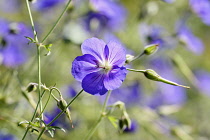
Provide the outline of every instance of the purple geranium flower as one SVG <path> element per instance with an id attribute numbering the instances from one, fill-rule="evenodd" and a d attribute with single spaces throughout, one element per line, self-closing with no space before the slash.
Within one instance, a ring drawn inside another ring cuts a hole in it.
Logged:
<path id="1" fill-rule="evenodd" d="M 178 33 L 177 34 L 180 40 L 185 43 L 189 50 L 195 53 L 196 54 L 200 55 L 204 50 L 204 46 L 201 40 L 195 36 L 192 32 L 187 26 L 182 24 L 182 26 L 180 23 L 181 26 L 178 25 L 178 31 L 177 31 Z"/>
<path id="2" fill-rule="evenodd" d="M 127 71 L 125 67 L 123 66 L 125 63 L 126 58 L 126 54 L 124 48 L 119 44 L 115 42 L 111 41 L 107 44 L 102 40 L 100 40 L 96 38 L 91 38 L 84 41 L 81 46 L 82 52 L 84 55 L 76 57 L 72 64 L 72 74 L 76 80 L 82 82 L 82 86 L 84 90 L 85 91 L 93 95 L 98 93 L 101 95 L 105 94 L 108 90 L 113 90 L 121 86 L 122 83 L 126 76 Z"/>
<path id="3" fill-rule="evenodd" d="M 204 24 L 205 23 L 206 25 L 210 25 L 210 1 L 208 0 L 190 0 L 189 3 L 193 11 L 200 17 Z"/>

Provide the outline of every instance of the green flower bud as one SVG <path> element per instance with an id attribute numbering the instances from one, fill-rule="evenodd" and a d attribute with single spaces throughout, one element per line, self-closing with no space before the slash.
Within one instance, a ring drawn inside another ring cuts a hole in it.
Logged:
<path id="1" fill-rule="evenodd" d="M 153 70 L 151 69 L 147 69 L 144 73 L 145 77 L 146 77 L 151 80 L 158 81 L 159 81 L 160 76 Z"/>
<path id="2" fill-rule="evenodd" d="M 150 69 L 148 69 L 144 71 L 144 73 L 145 77 L 146 77 L 151 80 L 162 82 L 168 84 L 176 86 L 178 86 L 186 88 L 190 88 L 190 87 L 177 84 L 177 83 L 170 81 L 164 78 L 163 78 L 157 74 L 154 70 Z"/>
<path id="3" fill-rule="evenodd" d="M 146 46 L 144 49 L 144 54 L 149 55 L 154 54 L 158 49 L 158 44 L 153 44 Z"/>
<path id="4" fill-rule="evenodd" d="M 65 113 L 69 120 L 72 125 L 72 127 L 73 129 L 74 127 L 72 123 L 72 120 L 70 115 L 70 111 L 67 107 L 66 109 L 67 106 L 67 103 L 62 97 L 61 95 L 59 102 L 58 100 L 57 105 L 59 108 L 60 109 L 65 112 Z"/>

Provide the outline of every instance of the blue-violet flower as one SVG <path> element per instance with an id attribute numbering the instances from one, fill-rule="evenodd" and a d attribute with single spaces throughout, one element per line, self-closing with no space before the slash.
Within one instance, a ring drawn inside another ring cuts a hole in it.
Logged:
<path id="1" fill-rule="evenodd" d="M 82 82 L 82 88 L 87 92 L 93 95 L 98 93 L 101 95 L 105 94 L 108 90 L 113 90 L 119 87 L 120 87 L 126 76 L 127 71 L 125 67 L 123 66 L 125 63 L 126 58 L 126 54 L 124 48 L 119 44 L 113 41 L 111 41 L 107 44 L 102 40 L 95 38 L 91 38 L 84 41 L 81 46 L 82 51 L 83 55 L 81 56 L 76 57 L 72 64 L 72 68 L 71 72 L 75 79 L 81 82 Z"/>

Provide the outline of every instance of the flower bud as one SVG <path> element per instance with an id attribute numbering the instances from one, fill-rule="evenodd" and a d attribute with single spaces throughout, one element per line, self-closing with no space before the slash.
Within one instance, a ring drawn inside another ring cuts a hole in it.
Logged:
<path id="1" fill-rule="evenodd" d="M 119 127 L 120 132 L 123 132 L 126 128 L 130 129 L 131 125 L 131 121 L 127 113 L 124 112 L 124 116 L 123 114 L 122 118 L 119 119 L 119 125 L 118 123 Z"/>
<path id="2" fill-rule="evenodd" d="M 70 114 L 70 111 L 67 107 L 67 103 L 62 97 L 61 95 L 59 102 L 58 100 L 57 105 L 59 108 L 60 109 L 65 112 L 65 113 L 69 120 L 72 126 L 73 129 L 75 127 L 73 126 Z"/>
<path id="3" fill-rule="evenodd" d="M 127 64 L 134 60 L 135 57 L 133 55 L 127 54 L 126 57 L 126 62 L 125 63 Z"/>
<path id="4" fill-rule="evenodd" d="M 168 84 L 176 86 L 178 86 L 186 88 L 190 88 L 190 87 L 177 84 L 177 83 L 170 81 L 164 78 L 163 78 L 157 74 L 154 70 L 150 69 L 148 69 L 144 71 L 144 73 L 145 77 L 146 77 L 151 80 L 162 82 Z"/>
<path id="5" fill-rule="evenodd" d="M 158 49 L 158 44 L 150 44 L 152 45 L 147 45 L 144 49 L 144 54 L 149 55 L 154 54 Z"/>
<path id="6" fill-rule="evenodd" d="M 146 77 L 151 80 L 158 81 L 159 81 L 160 76 L 153 70 L 151 69 L 147 69 L 144 73 L 145 77 Z"/>
<path id="7" fill-rule="evenodd" d="M 26 89 L 26 91 L 31 92 L 36 90 L 37 89 L 37 85 L 39 84 L 35 83 L 29 83 L 29 84 Z"/>

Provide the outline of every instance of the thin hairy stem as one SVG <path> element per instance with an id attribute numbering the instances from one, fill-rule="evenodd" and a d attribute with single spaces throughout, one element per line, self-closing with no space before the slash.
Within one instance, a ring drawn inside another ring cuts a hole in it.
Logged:
<path id="1" fill-rule="evenodd" d="M 67 10 L 70 4 L 71 0 L 69 0 L 61 14 L 53 26 L 44 38 L 41 42 L 43 43 L 45 40 L 46 42 L 46 40 L 56 27 L 59 23 L 64 14 Z"/>
<path id="2" fill-rule="evenodd" d="M 99 118 L 95 124 L 89 132 L 87 136 L 86 135 L 85 140 L 89 140 L 92 136 L 98 127 L 101 121 L 104 117 L 105 115 L 106 117 L 106 111 L 105 113 L 107 104 L 109 98 L 111 94 L 111 90 L 110 92 L 109 90 L 103 105 L 101 114 Z"/>

